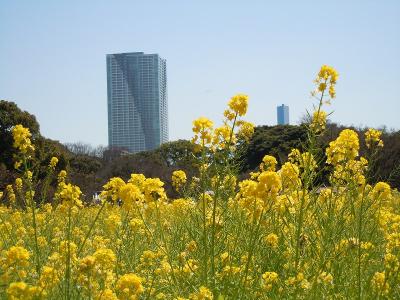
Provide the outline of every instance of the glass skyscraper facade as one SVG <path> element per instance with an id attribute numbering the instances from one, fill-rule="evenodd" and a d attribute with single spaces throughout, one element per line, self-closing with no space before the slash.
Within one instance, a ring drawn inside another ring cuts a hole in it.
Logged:
<path id="1" fill-rule="evenodd" d="M 157 54 L 145 54 L 142 52 L 135 52 L 131 53 L 110 54 L 106 55 L 107 67 L 108 116 L 108 132 L 109 146 L 121 148 L 133 153 L 141 151 L 156 149 L 160 144 L 168 141 L 168 114 L 167 89 L 166 60 L 162 58 Z"/>
<path id="2" fill-rule="evenodd" d="M 278 125 L 288 125 L 289 123 L 289 107 L 282 104 L 282 105 L 277 107 L 277 121 Z"/>

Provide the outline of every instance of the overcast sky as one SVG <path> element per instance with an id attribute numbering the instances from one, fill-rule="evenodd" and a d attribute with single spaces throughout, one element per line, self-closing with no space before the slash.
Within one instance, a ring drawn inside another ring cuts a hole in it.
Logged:
<path id="1" fill-rule="evenodd" d="M 191 121 L 199 116 L 207 116 L 219 123 L 229 97 L 240 92 L 250 95 L 249 111 L 246 119 L 258 125 L 276 125 L 276 106 L 284 103 L 290 107 L 290 124 L 296 124 L 312 103 L 308 93 L 313 89 L 313 80 L 321 65 L 326 64 L 334 66 L 340 75 L 337 87 L 337 98 L 330 107 L 333 121 L 348 125 L 379 127 L 385 125 L 389 128 L 400 129 L 400 1 L 204 1 L 39 1 L 0 0 L 0 98 L 16 102 L 19 107 L 35 115 L 40 123 L 42 135 L 63 142 L 81 141 L 95 145 L 107 143 L 106 53 L 114 53 L 142 51 L 146 53 L 157 53 L 167 60 L 170 140 L 191 137 Z"/>

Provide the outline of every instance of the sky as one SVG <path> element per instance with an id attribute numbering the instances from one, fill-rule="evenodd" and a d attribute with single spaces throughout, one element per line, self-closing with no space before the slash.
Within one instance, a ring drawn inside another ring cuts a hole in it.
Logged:
<path id="1" fill-rule="evenodd" d="M 347 1 L 234 1 L 191 1 L 187 0 L 109 1 L 0 0 L 0 98 L 14 102 L 22 109 L 35 115 L 41 127 L 41 133 L 46 137 L 63 142 L 82 142 L 97 145 L 107 145 L 107 109 L 106 54 L 126 52 L 157 53 L 167 60 L 169 123 L 170 140 L 191 138 L 192 121 L 200 116 L 207 116 L 220 125 L 223 112 L 230 97 L 238 93 L 249 94 L 249 110 L 245 119 L 258 125 L 276 125 L 276 106 L 283 104 L 290 106 L 290 124 L 298 124 L 306 110 L 312 110 L 313 101 L 309 92 L 314 89 L 313 80 L 322 64 L 331 65 L 338 70 L 337 97 L 326 110 L 332 113 L 330 120 L 347 125 L 400 129 L 400 1 Z"/>

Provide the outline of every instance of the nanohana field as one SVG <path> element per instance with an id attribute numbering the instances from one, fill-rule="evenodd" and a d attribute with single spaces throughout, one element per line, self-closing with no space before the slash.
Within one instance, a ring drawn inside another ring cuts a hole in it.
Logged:
<path id="1" fill-rule="evenodd" d="M 318 72 L 312 97 L 315 101 L 314 111 L 309 114 L 307 142 L 303 151 L 293 149 L 285 161 L 278 163 L 277 158 L 267 154 L 257 170 L 240 182 L 238 175 L 238 154 L 253 134 L 254 125 L 243 120 L 248 108 L 248 96 L 241 94 L 232 97 L 223 115 L 223 126 L 215 128 L 212 120 L 202 117 L 193 122 L 193 143 L 198 154 L 198 176 L 189 178 L 179 169 L 172 174 L 173 185 L 181 198 L 169 199 L 160 179 L 133 173 L 128 180 L 112 177 L 104 186 L 99 203 L 83 203 L 80 188 L 69 181 L 67 171 L 54 172 L 59 159 L 53 157 L 49 162 L 47 176 L 39 186 L 29 159 L 35 150 L 29 129 L 17 124 L 12 130 L 14 145 L 19 154 L 15 158 L 15 166 L 21 175 L 0 194 L 0 295 L 2 299 L 203 299 L 400 299 L 400 193 L 384 182 L 370 182 L 368 175 L 375 156 L 384 146 L 378 130 L 371 129 L 361 138 L 354 130 L 346 129 L 323 150 L 315 145 L 325 129 L 330 102 L 335 102 L 338 74 L 334 68 L 324 65 Z M 56 179 L 57 187 L 51 203 L 46 203 L 46 186 Z M 360 143 L 365 143 L 368 151 L 364 158 L 359 156 Z M 321 173 L 328 174 L 329 182 L 323 184 L 317 179 Z"/>

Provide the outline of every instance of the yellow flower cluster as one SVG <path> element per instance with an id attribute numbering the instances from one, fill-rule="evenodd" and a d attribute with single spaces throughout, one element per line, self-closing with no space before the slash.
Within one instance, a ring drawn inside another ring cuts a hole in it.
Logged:
<path id="1" fill-rule="evenodd" d="M 277 162 L 276 158 L 270 155 L 265 155 L 262 160 L 262 162 L 260 166 L 261 171 L 275 171 L 276 169 Z"/>
<path id="2" fill-rule="evenodd" d="M 311 130 L 316 133 L 319 133 L 325 130 L 327 119 L 327 113 L 321 110 L 316 110 L 318 111 L 314 111 L 311 122 L 310 127 Z"/>
<path id="3" fill-rule="evenodd" d="M 335 98 L 336 95 L 335 86 L 337 82 L 338 77 L 338 73 L 333 67 L 325 65 L 323 65 L 320 70 L 315 81 L 316 85 L 317 83 L 317 88 L 319 92 L 323 93 L 328 89 L 329 94 L 331 98 Z"/>
<path id="4" fill-rule="evenodd" d="M 143 293 L 144 290 L 142 284 L 142 279 L 136 275 L 131 273 L 124 275 L 120 277 L 116 284 L 116 287 L 119 292 L 121 299 L 125 299 L 129 300 L 138 299 L 139 295 Z"/>
<path id="5" fill-rule="evenodd" d="M 205 146 L 211 143 L 212 137 L 213 122 L 205 117 L 201 117 L 193 121 L 193 127 L 192 129 L 195 134 L 195 135 L 192 140 L 193 143 L 198 143 L 204 147 Z"/>
<path id="6" fill-rule="evenodd" d="M 373 148 L 374 146 L 383 147 L 383 141 L 381 140 L 381 136 L 382 132 L 378 130 L 370 128 L 365 133 L 365 140 L 367 148 Z"/>
<path id="7" fill-rule="evenodd" d="M 263 287 L 266 291 L 270 291 L 272 289 L 273 285 L 277 283 L 278 281 L 278 274 L 275 272 L 265 272 L 262 276 L 263 283 Z"/>
<path id="8" fill-rule="evenodd" d="M 341 132 L 336 140 L 329 143 L 329 147 L 326 150 L 327 159 L 327 163 L 334 165 L 337 165 L 342 163 L 346 163 L 351 160 L 353 160 L 358 156 L 359 146 L 359 141 L 357 133 L 354 130 L 346 129 Z"/>
<path id="9" fill-rule="evenodd" d="M 49 168 L 54 170 L 58 162 L 58 158 L 56 157 L 52 157 L 49 164 Z"/>
<path id="10" fill-rule="evenodd" d="M 376 272 L 373 277 L 371 281 L 371 284 L 374 289 L 378 294 L 383 295 L 388 293 L 389 288 L 389 284 L 386 280 L 385 277 L 385 273 L 380 272 Z"/>
<path id="11" fill-rule="evenodd" d="M 196 293 L 192 293 L 189 298 L 191 300 L 212 300 L 214 299 L 213 294 L 209 289 L 203 286 L 202 286 L 198 289 L 200 290 Z"/>
<path id="12" fill-rule="evenodd" d="M 77 206 L 78 207 L 82 207 L 82 201 L 80 200 L 81 192 L 80 188 L 77 186 L 70 184 L 71 183 L 66 184 L 62 181 L 58 186 L 57 191 L 55 194 L 55 199 L 69 207 Z"/>
<path id="13" fill-rule="evenodd" d="M 193 121 L 193 128 L 194 136 L 191 141 L 197 146 L 197 150 L 204 149 L 208 147 L 215 152 L 222 150 L 234 150 L 237 143 L 240 140 L 248 143 L 254 132 L 254 124 L 243 120 L 239 120 L 239 117 L 246 115 L 248 104 L 248 95 L 239 94 L 232 97 L 228 103 L 229 109 L 224 111 L 225 120 L 223 121 L 223 125 L 214 129 L 212 121 L 204 117 L 201 117 Z"/>
<path id="14" fill-rule="evenodd" d="M 181 189 L 185 184 L 187 180 L 187 178 L 185 172 L 181 170 L 177 170 L 172 173 L 172 184 L 173 186 L 177 191 Z"/>
<path id="15" fill-rule="evenodd" d="M 229 108 L 236 114 L 240 116 L 244 116 L 247 112 L 248 104 L 248 96 L 243 94 L 237 94 L 231 98 L 228 104 Z"/>
<path id="16" fill-rule="evenodd" d="M 31 135 L 29 128 L 26 128 L 19 124 L 12 129 L 12 132 L 14 140 L 14 147 L 18 149 L 21 153 L 25 154 L 34 151 L 35 148 L 32 144 L 30 139 Z"/>

